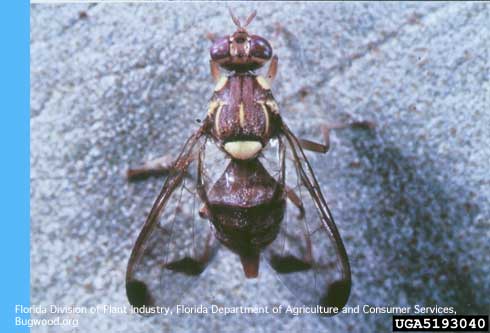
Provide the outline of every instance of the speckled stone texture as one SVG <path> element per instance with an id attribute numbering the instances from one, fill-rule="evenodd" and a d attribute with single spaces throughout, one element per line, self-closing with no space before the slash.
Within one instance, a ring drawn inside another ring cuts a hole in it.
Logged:
<path id="1" fill-rule="evenodd" d="M 241 18 L 256 8 L 259 14 L 248 30 L 268 38 L 280 60 L 278 77 L 273 89 L 283 117 L 298 136 L 319 141 L 321 122 L 340 123 L 355 119 L 376 122 L 375 131 L 357 128 L 334 131 L 331 150 L 327 155 L 309 154 L 350 256 L 354 285 L 348 305 L 430 305 L 453 306 L 458 313 L 488 313 L 490 309 L 490 162 L 490 6 L 480 3 L 272 3 L 229 4 Z M 204 117 L 213 86 L 208 67 L 209 32 L 221 35 L 233 32 L 234 27 L 224 3 L 176 3 L 31 5 L 31 304 L 56 304 L 90 306 L 100 304 L 127 305 L 123 279 L 131 248 L 164 179 L 128 184 L 123 175 L 127 167 L 164 154 L 177 153 L 183 142 L 197 127 L 195 119 Z M 360 314 L 332 317 L 275 315 L 187 315 L 145 318 L 135 315 L 80 315 L 78 332 L 267 332 L 271 331 L 334 332 L 391 332 L 391 316 Z M 215 262 L 181 303 L 264 305 L 288 304 L 292 298 L 265 266 L 260 281 L 246 281 L 236 256 L 222 250 Z M 63 327 L 35 327 L 32 332 L 73 332 Z"/>

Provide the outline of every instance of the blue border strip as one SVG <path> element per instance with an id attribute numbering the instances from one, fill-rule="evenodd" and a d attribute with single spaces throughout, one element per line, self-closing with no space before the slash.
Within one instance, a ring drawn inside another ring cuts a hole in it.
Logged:
<path id="1" fill-rule="evenodd" d="M 0 332 L 29 332 L 28 327 L 20 327 L 15 325 L 15 317 L 30 318 L 28 314 L 16 314 L 15 304 L 30 306 L 30 213 L 29 170 L 30 166 L 29 143 L 30 95 L 29 70 L 30 6 L 28 1 L 20 1 L 2 1 L 1 8 L 0 30 L 2 45 L 0 56 L 1 75 L 0 84 L 0 102 L 2 106 L 0 110 L 0 149 L 2 156 L 0 167 L 1 180 L 0 185 L 0 205 L 2 216 L 0 232 L 2 239 L 0 243 L 1 263 L 0 279 L 2 294 L 0 301 L 2 305 L 0 327 Z"/>

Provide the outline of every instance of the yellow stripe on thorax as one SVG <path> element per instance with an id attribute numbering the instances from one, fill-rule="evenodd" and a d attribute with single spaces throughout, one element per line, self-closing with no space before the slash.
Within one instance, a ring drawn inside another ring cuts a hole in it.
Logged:
<path id="1" fill-rule="evenodd" d="M 218 135 L 220 135 L 220 131 L 219 120 L 222 109 L 224 105 L 226 105 L 228 104 L 222 101 L 220 99 L 216 108 L 215 120 L 214 118 L 215 126 L 215 130 Z"/>
<path id="2" fill-rule="evenodd" d="M 266 106 L 266 102 L 262 101 L 258 101 L 259 106 L 260 105 L 264 115 L 265 119 L 265 128 L 264 133 L 266 136 L 269 130 L 269 116 L 268 111 Z"/>
<path id="3" fill-rule="evenodd" d="M 244 105 L 242 101 L 239 106 L 239 120 L 240 126 L 242 129 L 245 125 L 245 114 Z"/>

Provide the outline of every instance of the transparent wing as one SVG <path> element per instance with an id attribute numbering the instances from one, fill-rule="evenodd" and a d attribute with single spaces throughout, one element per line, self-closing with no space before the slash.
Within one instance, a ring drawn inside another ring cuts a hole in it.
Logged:
<path id="1" fill-rule="evenodd" d="M 298 140 L 285 125 L 282 127 L 283 134 L 279 139 L 279 150 L 284 150 L 285 158 L 279 169 L 284 169 L 285 179 L 285 186 L 287 193 L 287 209 L 278 235 L 274 242 L 267 248 L 266 255 L 269 263 L 285 286 L 300 300 L 307 305 L 318 305 L 341 308 L 346 304 L 350 293 L 351 283 L 351 274 L 347 255 L 344 246 L 315 176 Z"/>
<path id="2" fill-rule="evenodd" d="M 203 271 L 214 254 L 217 245 L 209 223 L 198 215 L 201 203 L 196 187 L 197 181 L 197 159 L 205 148 L 206 144 L 206 137 L 202 128 L 189 138 L 175 163 L 173 172 L 168 176 L 134 245 L 128 264 L 126 276 L 126 290 L 129 302 L 135 307 L 172 306 L 176 304 L 186 290 L 188 290 Z"/>

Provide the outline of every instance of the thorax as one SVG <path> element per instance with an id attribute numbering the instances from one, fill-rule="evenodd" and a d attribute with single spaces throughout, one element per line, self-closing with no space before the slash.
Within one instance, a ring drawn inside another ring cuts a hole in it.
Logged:
<path id="1" fill-rule="evenodd" d="M 264 77 L 248 74 L 234 74 L 230 76 L 221 78 L 218 82 L 210 102 L 208 114 L 212 123 L 211 134 L 219 143 L 226 152 L 236 159 L 249 159 L 255 157 L 277 131 L 277 125 L 278 108 L 266 79 Z"/>

